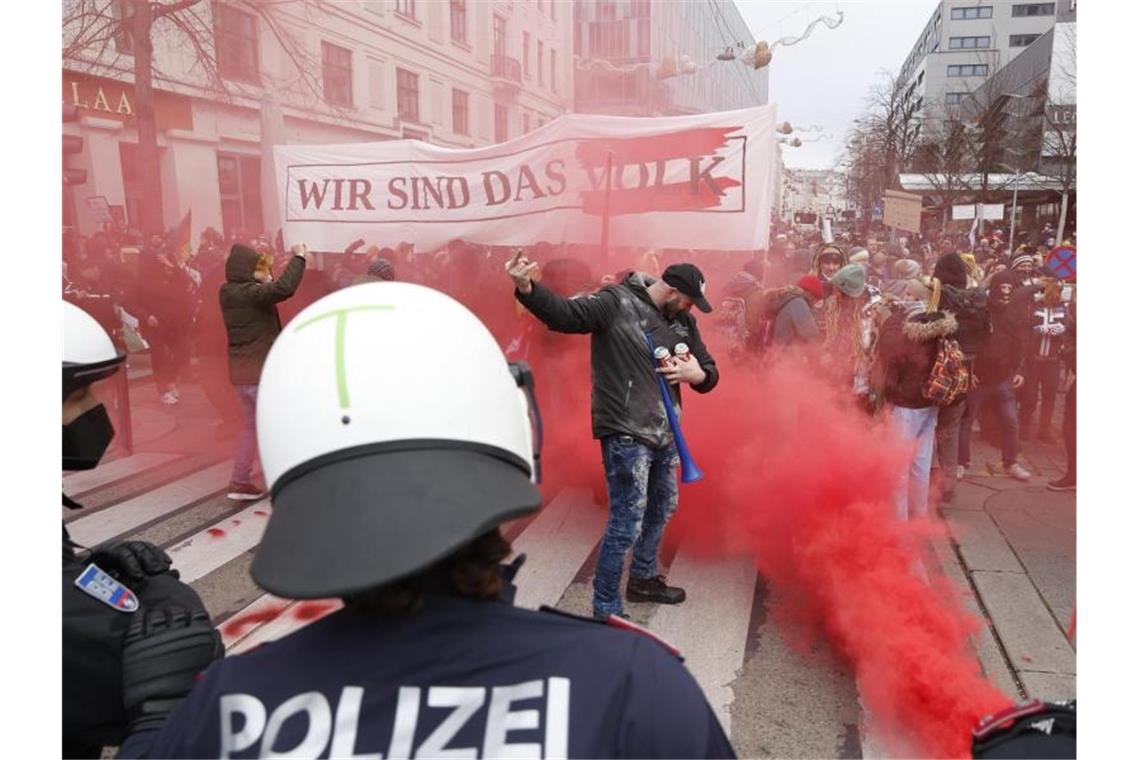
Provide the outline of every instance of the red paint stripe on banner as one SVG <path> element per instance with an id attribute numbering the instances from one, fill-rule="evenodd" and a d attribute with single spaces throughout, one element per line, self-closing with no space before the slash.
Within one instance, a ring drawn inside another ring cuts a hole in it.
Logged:
<path id="1" fill-rule="evenodd" d="M 584 167 L 606 167 L 609 152 L 613 154 L 613 165 L 640 163 L 679 158 L 711 155 L 726 145 L 726 136 L 743 128 L 739 126 L 726 126 L 691 129 L 639 138 L 581 141 L 575 151 L 576 157 Z"/>
<path id="2" fill-rule="evenodd" d="M 719 206 L 725 190 L 742 185 L 739 181 L 726 177 L 711 178 L 717 189 L 715 193 L 708 182 L 701 182 L 695 195 L 689 182 L 672 183 L 640 189 L 612 189 L 609 198 L 610 215 L 643 213 L 657 211 L 674 211 L 697 210 Z M 605 190 L 580 192 L 584 214 L 601 215 L 605 206 Z"/>

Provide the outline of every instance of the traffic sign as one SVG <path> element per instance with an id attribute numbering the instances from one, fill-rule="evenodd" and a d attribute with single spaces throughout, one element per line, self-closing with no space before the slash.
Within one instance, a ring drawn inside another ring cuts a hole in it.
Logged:
<path id="1" fill-rule="evenodd" d="M 1075 248 L 1067 246 L 1059 246 L 1052 249 L 1048 255 L 1045 265 L 1058 279 L 1067 280 L 1072 280 L 1076 278 L 1076 253 Z"/>

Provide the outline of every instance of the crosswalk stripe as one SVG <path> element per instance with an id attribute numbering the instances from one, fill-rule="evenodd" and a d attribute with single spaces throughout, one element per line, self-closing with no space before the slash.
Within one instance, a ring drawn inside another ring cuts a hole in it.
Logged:
<path id="1" fill-rule="evenodd" d="M 593 502 L 592 493 L 582 489 L 568 489 L 559 493 L 526 527 L 513 542 L 516 553 L 536 552 L 537 559 L 524 564 L 515 580 L 518 590 L 515 600 L 516 606 L 534 608 L 544 604 L 554 605 L 569 585 L 599 539 L 603 517 Z M 316 618 L 294 614 L 293 604 L 267 594 L 256 600 L 220 626 L 228 651 L 236 654 L 268 641 L 283 637 L 303 627 Z M 227 640 L 226 625 L 243 619 L 254 621 L 249 625 L 232 631 Z M 340 602 L 329 600 L 321 603 L 340 606 Z"/>
<path id="2" fill-rule="evenodd" d="M 63 487 L 71 496 L 75 496 L 180 458 L 180 454 L 153 452 L 143 452 L 109 462 L 91 470 L 73 472 L 63 476 Z"/>
<path id="3" fill-rule="evenodd" d="M 682 544 L 669 569 L 669 583 L 686 589 L 686 601 L 679 605 L 661 605 L 650 620 L 649 629 L 681 650 L 687 667 L 699 684 L 717 715 L 726 733 L 731 735 L 731 707 L 734 697 L 731 686 L 743 665 L 749 629 L 756 578 L 755 562 L 746 557 L 712 560 L 699 559 Z"/>
<path id="4" fill-rule="evenodd" d="M 288 600 L 266 593 L 223 621 L 217 626 L 225 648 L 229 651 L 267 622 L 274 619 L 292 603 Z"/>
<path id="5" fill-rule="evenodd" d="M 68 530 L 73 540 L 84 545 L 93 546 L 106 540 L 125 533 L 221 490 L 226 486 L 232 466 L 231 462 L 222 462 L 169 484 L 127 500 L 115 506 L 76 520 L 68 525 Z"/>
<path id="6" fill-rule="evenodd" d="M 240 654 L 265 643 L 279 639 L 341 608 L 343 604 L 337 598 L 328 600 L 311 600 L 292 602 L 273 619 L 258 627 L 236 643 L 228 654 Z"/>
<path id="7" fill-rule="evenodd" d="M 592 492 L 584 489 L 565 489 L 546 505 L 538 515 L 512 543 L 516 554 L 527 553 L 528 557 L 514 581 L 518 589 L 515 600 L 516 606 L 534 608 L 544 604 L 555 605 L 601 538 L 604 515 L 593 502 Z"/>
<path id="8" fill-rule="evenodd" d="M 184 582 L 190 583 L 204 576 L 245 552 L 257 546 L 261 539 L 271 510 L 268 500 L 261 500 L 241 511 L 213 524 L 166 550 Z"/>

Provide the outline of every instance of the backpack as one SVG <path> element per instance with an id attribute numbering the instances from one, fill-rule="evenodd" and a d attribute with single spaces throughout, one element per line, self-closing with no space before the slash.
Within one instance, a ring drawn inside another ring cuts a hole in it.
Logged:
<path id="1" fill-rule="evenodd" d="M 965 356 L 956 339 L 949 337 L 939 337 L 935 359 L 930 374 L 923 386 L 923 396 L 939 406 L 950 406 L 969 390 L 971 376 Z"/>

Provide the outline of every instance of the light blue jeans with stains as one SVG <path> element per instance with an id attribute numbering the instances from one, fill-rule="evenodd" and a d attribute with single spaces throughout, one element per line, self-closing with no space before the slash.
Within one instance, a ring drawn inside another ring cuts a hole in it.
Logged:
<path id="1" fill-rule="evenodd" d="M 630 578 L 647 579 L 657 576 L 657 556 L 664 531 L 677 506 L 678 490 L 676 472 L 680 461 L 674 444 L 660 450 L 651 448 L 629 435 L 612 435 L 602 439 L 601 444 L 609 501 L 609 514 L 598 557 L 594 581 L 594 613 L 603 615 L 620 614 L 623 608 L 620 586 L 625 558 L 632 545 L 633 557 L 630 569 Z"/>

